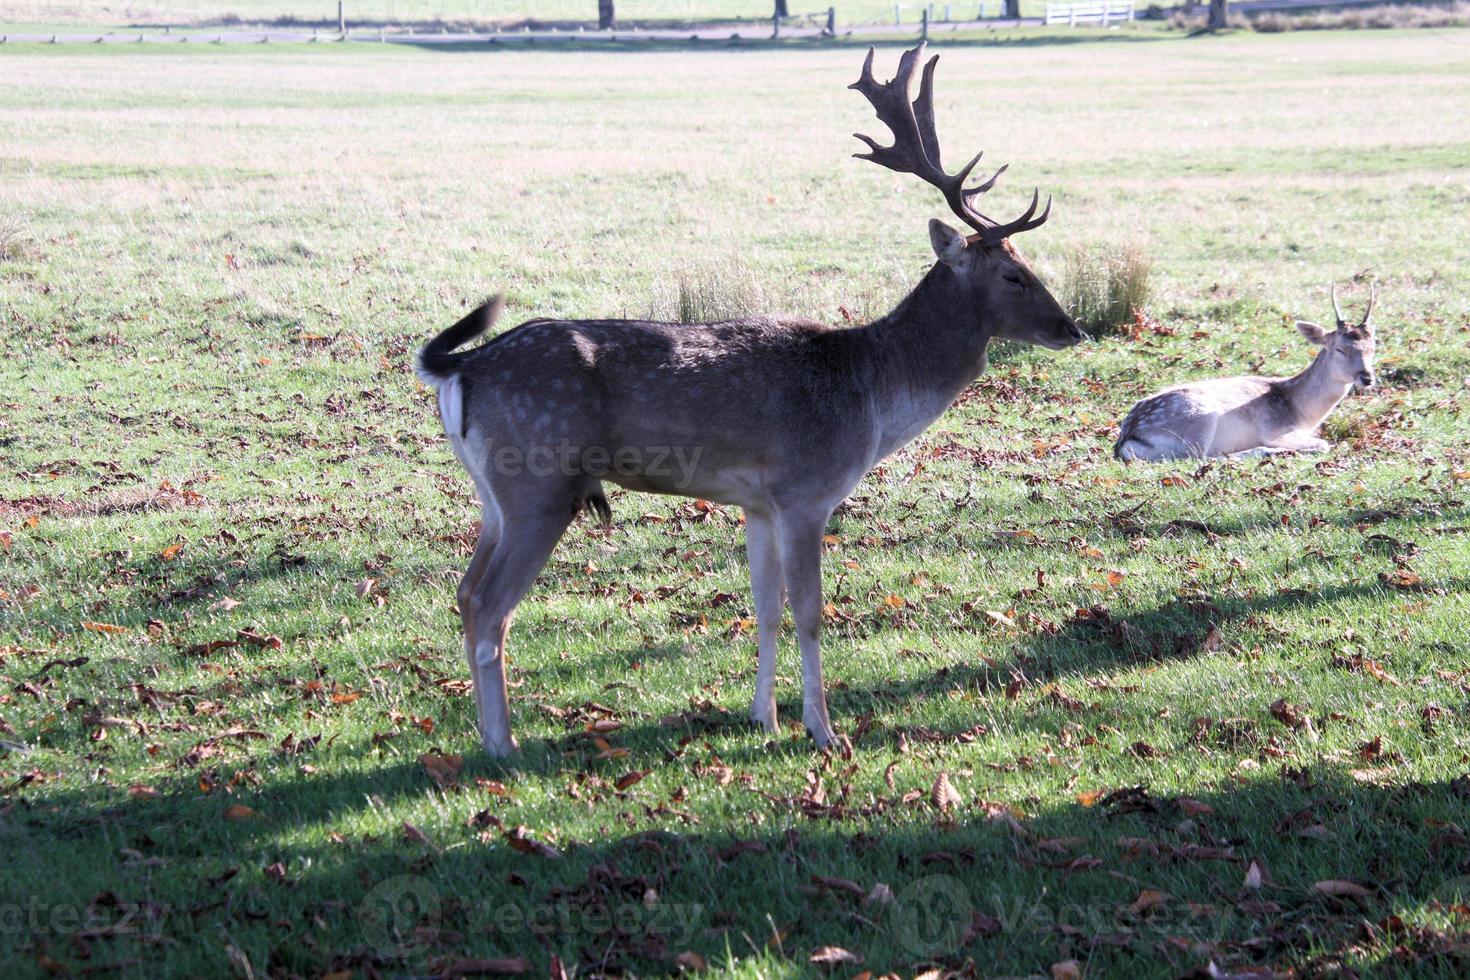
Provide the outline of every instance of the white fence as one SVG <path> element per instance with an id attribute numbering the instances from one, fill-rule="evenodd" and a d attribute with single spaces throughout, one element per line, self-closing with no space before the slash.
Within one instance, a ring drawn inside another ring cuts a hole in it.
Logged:
<path id="1" fill-rule="evenodd" d="M 1065 24 L 1071 26 L 1094 24 L 1104 26 L 1134 20 L 1134 0 L 1084 0 L 1084 2 L 1047 4 L 1045 21 L 1047 25 Z"/>

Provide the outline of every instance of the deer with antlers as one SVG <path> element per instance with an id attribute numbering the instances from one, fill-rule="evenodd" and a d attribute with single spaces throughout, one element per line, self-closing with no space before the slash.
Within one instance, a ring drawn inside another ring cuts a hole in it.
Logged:
<path id="1" fill-rule="evenodd" d="M 1312 344 L 1323 348 L 1305 369 L 1290 378 L 1268 378 L 1249 376 L 1204 380 L 1170 387 L 1138 402 L 1125 417 L 1113 452 L 1123 462 L 1235 455 L 1267 455 L 1285 452 L 1322 452 L 1330 446 L 1314 432 L 1353 386 L 1368 388 L 1374 386 L 1375 329 L 1370 321 L 1377 290 L 1375 284 L 1361 322 L 1351 326 L 1343 316 L 1334 284 L 1331 293 L 1337 327 L 1331 332 L 1311 321 L 1296 321 L 1297 330 Z"/>
<path id="2" fill-rule="evenodd" d="M 985 368 L 989 341 L 996 336 L 1062 350 L 1085 337 L 1012 246 L 1009 237 L 1042 225 L 1051 207 L 1037 213 L 1039 193 L 1020 217 L 1001 224 L 975 207 L 1005 168 L 971 189 L 964 186 L 980 155 L 952 176 L 942 168 L 933 115 L 934 57 L 924 65 L 918 98 L 909 100 L 923 45 L 903 54 L 894 80 L 882 85 L 873 80 L 871 49 L 855 85 L 895 136 L 891 147 L 859 135 L 870 151 L 856 156 L 933 184 L 969 233 L 932 220 L 928 230 L 937 262 L 891 313 L 865 326 L 843 329 L 789 317 L 766 316 L 695 325 L 629 320 L 530 320 L 469 351 L 454 352 L 489 329 L 501 307 L 495 299 L 434 338 L 421 351 L 416 372 L 436 390 L 441 421 L 456 454 L 475 482 L 482 507 L 482 533 L 457 592 L 483 747 L 496 756 L 515 751 L 506 692 L 506 643 L 513 612 L 575 514 L 588 507 L 609 520 L 604 483 L 639 491 L 695 497 L 742 508 L 759 640 L 752 719 L 773 733 L 778 730 L 775 690 L 778 634 L 788 596 L 801 656 L 804 724 L 819 747 L 834 739 L 825 698 L 819 637 L 823 616 L 821 565 L 824 531 L 831 514 L 874 464 L 923 432 Z"/>

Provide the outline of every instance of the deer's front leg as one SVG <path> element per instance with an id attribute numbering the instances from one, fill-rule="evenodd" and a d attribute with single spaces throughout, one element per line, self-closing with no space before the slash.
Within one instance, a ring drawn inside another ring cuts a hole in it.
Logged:
<path id="1" fill-rule="evenodd" d="M 1330 444 L 1313 433 L 1301 430 L 1296 430 L 1274 440 L 1268 444 L 1268 448 L 1284 451 L 1290 451 L 1310 453 L 1327 452 L 1330 448 Z"/>
<path id="2" fill-rule="evenodd" d="M 823 615 L 823 599 L 821 573 L 822 541 L 827 514 L 782 513 L 778 517 L 782 571 L 788 592 L 802 658 L 803 700 L 803 722 L 819 747 L 827 747 L 835 739 L 826 704 L 819 642 Z"/>
<path id="3" fill-rule="evenodd" d="M 774 519 L 769 514 L 746 510 L 747 553 L 758 629 L 758 669 L 751 718 L 768 732 L 775 733 L 779 728 L 774 690 L 779 634 L 784 608 L 784 585 Z"/>

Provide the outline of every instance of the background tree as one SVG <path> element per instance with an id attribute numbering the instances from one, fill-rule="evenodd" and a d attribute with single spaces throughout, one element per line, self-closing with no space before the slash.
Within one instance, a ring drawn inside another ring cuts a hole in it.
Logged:
<path id="1" fill-rule="evenodd" d="M 598 23 L 599 29 L 609 29 L 615 27 L 616 21 L 614 6 L 614 0 L 598 0 Z"/>
<path id="2" fill-rule="evenodd" d="M 775 0 L 774 7 L 774 16 L 784 18 L 789 17 L 788 5 L 787 0 Z"/>
<path id="3" fill-rule="evenodd" d="M 1227 25 L 1229 4 L 1228 0 L 1210 0 L 1208 27 L 1212 29 L 1224 29 Z"/>
<path id="4" fill-rule="evenodd" d="M 1020 8 L 1020 0 L 1005 0 L 1004 9 L 1004 17 L 1010 19 L 1019 19 L 1021 15 Z"/>

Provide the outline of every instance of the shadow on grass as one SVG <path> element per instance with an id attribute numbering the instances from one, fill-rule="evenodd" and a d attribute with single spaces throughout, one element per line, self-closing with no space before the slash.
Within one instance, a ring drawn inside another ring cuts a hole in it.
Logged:
<path id="1" fill-rule="evenodd" d="M 1470 861 L 1460 822 L 1470 796 L 1470 778 L 1391 786 L 1349 780 L 1340 770 L 1288 771 L 1182 799 L 1131 786 L 1043 806 L 1028 815 L 974 795 L 942 813 L 926 797 L 847 793 L 835 759 L 817 766 L 828 789 L 823 800 L 798 787 L 703 783 L 691 772 L 689 793 L 723 795 L 731 817 L 716 829 L 679 816 L 679 804 L 638 788 L 582 790 L 611 821 L 593 840 L 574 840 L 546 826 L 517 832 L 517 785 L 497 766 L 485 770 L 511 784 L 511 797 L 487 795 L 464 773 L 460 788 L 440 794 L 416 765 L 367 762 L 356 772 L 291 776 L 237 797 L 260 815 L 237 823 L 217 818 L 226 801 L 195 796 L 130 802 L 98 812 L 72 790 L 30 792 L 6 805 L 0 839 L 8 855 L 3 902 L 49 908 L 90 901 L 106 910 L 152 909 L 132 927 L 82 936 L 44 915 L 15 930 L 15 946 L 79 968 L 135 958 L 142 973 L 219 972 L 227 962 L 224 940 L 269 975 L 359 970 L 369 975 L 453 975 L 458 957 L 523 957 L 536 974 L 548 970 L 553 954 L 580 975 L 672 974 L 700 959 L 718 967 L 729 957 L 767 957 L 800 969 L 823 947 L 850 950 L 875 971 L 950 968 L 966 974 L 1045 973 L 1052 962 L 1087 961 L 1088 975 L 1177 976 L 1214 962 L 1234 971 L 1268 966 L 1315 975 L 1365 960 L 1420 975 L 1458 976 L 1466 963 Z M 357 814 L 428 794 L 442 819 L 382 836 L 352 830 Z"/>

